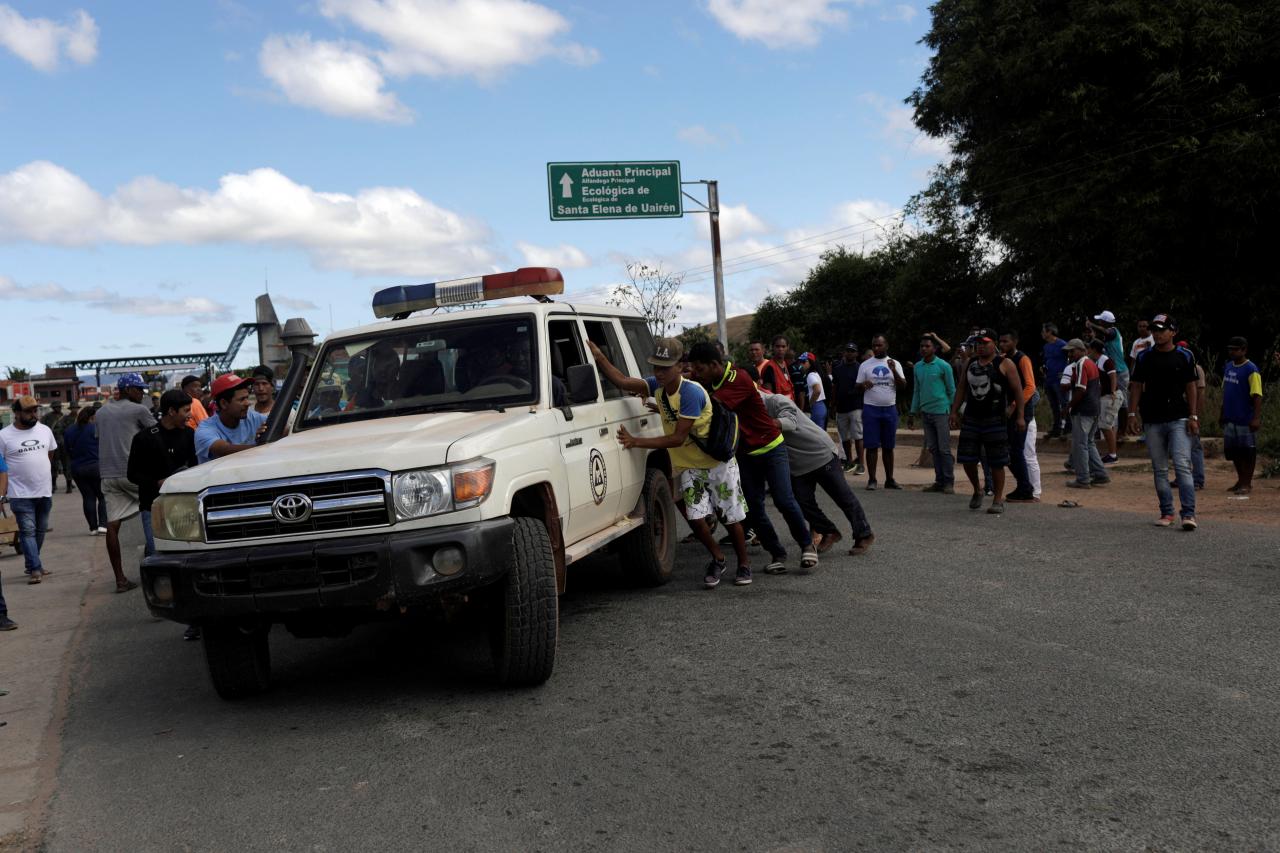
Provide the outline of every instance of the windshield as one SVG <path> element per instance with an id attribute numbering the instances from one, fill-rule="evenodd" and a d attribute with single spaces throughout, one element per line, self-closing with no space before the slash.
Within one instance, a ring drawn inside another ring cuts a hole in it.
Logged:
<path id="1" fill-rule="evenodd" d="M 304 427 L 376 417 L 387 417 L 420 412 L 489 409 L 536 403 L 538 399 L 533 316 L 523 315 L 451 322 L 384 332 L 364 338 L 335 341 L 323 350 L 301 403 L 299 426 Z"/>

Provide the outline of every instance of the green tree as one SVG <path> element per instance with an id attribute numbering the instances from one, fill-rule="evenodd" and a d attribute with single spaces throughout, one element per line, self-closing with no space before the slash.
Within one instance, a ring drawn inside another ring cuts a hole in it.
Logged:
<path id="1" fill-rule="evenodd" d="M 1275 69 L 1280 66 L 1280 22 L 1274 4 L 1227 0 L 938 0 L 925 42 L 935 52 L 920 87 L 909 99 L 919 128 L 952 144 L 953 156 L 916 202 L 933 223 L 949 221 L 949 237 L 975 232 L 990 240 L 1003 256 L 995 279 L 1005 285 L 998 297 L 1023 318 L 1056 318 L 1066 326 L 1105 307 L 1128 319 L 1170 309 L 1205 346 L 1239 332 L 1270 341 L 1280 317 L 1270 241 L 1280 225 L 1280 95 Z"/>
<path id="2" fill-rule="evenodd" d="M 6 378 L 12 381 L 28 381 L 30 377 L 30 373 L 28 369 L 9 365 L 6 369 Z"/>

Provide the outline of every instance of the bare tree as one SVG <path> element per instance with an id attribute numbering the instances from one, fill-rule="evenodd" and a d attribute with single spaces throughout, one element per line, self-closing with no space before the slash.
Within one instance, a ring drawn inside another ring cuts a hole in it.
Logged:
<path id="1" fill-rule="evenodd" d="M 637 261 L 625 266 L 631 284 L 621 284 L 614 286 L 606 300 L 608 304 L 628 308 L 642 314 L 655 337 L 662 337 L 667 335 L 682 307 L 677 295 L 684 275 L 662 271 L 661 264 L 655 267 Z"/>

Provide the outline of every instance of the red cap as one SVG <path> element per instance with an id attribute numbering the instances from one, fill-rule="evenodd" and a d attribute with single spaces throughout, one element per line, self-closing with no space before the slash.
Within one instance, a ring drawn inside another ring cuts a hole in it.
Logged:
<path id="1" fill-rule="evenodd" d="M 229 373 L 218 377 L 212 382 L 210 387 L 211 395 L 216 398 L 225 392 L 242 386 L 247 387 L 251 384 L 250 380 L 244 379 L 233 373 Z"/>

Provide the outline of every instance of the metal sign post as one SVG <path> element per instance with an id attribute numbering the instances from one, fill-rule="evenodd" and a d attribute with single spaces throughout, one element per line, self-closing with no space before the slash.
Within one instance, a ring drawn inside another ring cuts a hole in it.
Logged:
<path id="1" fill-rule="evenodd" d="M 719 222 L 718 180 L 701 180 L 697 181 L 682 182 L 682 185 L 703 184 L 707 189 L 707 200 L 704 207 L 700 208 L 698 212 L 708 212 L 713 262 L 714 286 L 716 312 L 717 334 L 718 339 L 727 351 L 729 346 L 724 295 L 722 258 Z M 682 194 L 696 204 L 702 205 L 702 202 L 682 190 Z"/>

